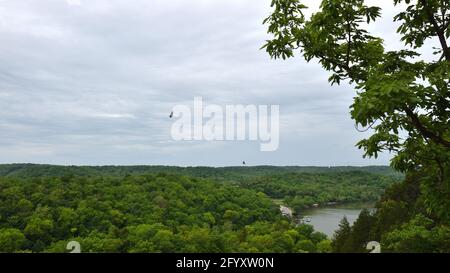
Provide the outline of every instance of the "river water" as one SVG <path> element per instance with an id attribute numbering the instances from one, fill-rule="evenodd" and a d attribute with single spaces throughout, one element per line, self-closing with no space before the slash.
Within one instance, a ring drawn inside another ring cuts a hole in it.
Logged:
<path id="1" fill-rule="evenodd" d="M 310 222 L 306 223 L 313 226 L 315 230 L 324 233 L 331 238 L 335 230 L 337 230 L 340 222 L 344 216 L 345 216 L 351 225 L 355 222 L 363 208 L 373 209 L 373 204 L 365 204 L 359 204 L 341 205 L 332 207 L 318 208 L 310 209 L 303 212 L 302 216 L 310 219 Z"/>

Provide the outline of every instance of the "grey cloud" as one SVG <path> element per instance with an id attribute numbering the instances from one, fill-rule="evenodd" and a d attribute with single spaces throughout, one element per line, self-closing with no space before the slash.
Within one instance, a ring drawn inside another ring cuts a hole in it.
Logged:
<path id="1" fill-rule="evenodd" d="M 258 50 L 268 37 L 261 20 L 270 13 L 270 1 L 236 0 L 219 1 L 147 0 L 120 1 L 116 0 L 81 0 L 79 5 L 68 4 L 66 0 L 19 0 L 0 1 L 0 162 L 28 162 L 70 164 L 161 164 L 184 165 L 238 165 L 244 158 L 250 164 L 299 165 L 388 164 L 389 154 L 377 161 L 361 159 L 361 153 L 353 146 L 362 135 L 355 133 L 348 109 L 355 91 L 350 86 L 332 87 L 326 82 L 328 76 L 317 63 L 306 64 L 301 58 L 285 61 L 271 60 L 264 51 Z M 182 103 L 192 103 L 194 96 L 204 96 L 205 103 L 224 104 L 279 104 L 281 108 L 281 143 L 278 152 L 260 154 L 258 142 L 175 142 L 171 140 L 169 113 L 173 106 Z M 384 33 L 392 33 L 392 29 L 379 29 Z"/>

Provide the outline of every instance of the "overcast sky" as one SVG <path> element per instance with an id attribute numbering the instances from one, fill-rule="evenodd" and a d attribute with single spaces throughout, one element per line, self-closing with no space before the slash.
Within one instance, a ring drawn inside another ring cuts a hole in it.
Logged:
<path id="1" fill-rule="evenodd" d="M 217 166 L 238 165 L 244 160 L 250 165 L 387 165 L 390 157 L 387 153 L 376 160 L 362 158 L 362 153 L 354 144 L 366 135 L 357 132 L 349 114 L 349 107 L 356 92 L 349 86 L 331 87 L 327 81 L 328 75 L 315 61 L 307 65 L 301 57 L 286 61 L 274 61 L 260 48 L 268 37 L 261 21 L 271 12 L 269 0 L 61 0 L 0 0 L 0 163 L 24 162 L 37 163 L 89 165 L 126 164 L 203 165 Z M 275 152 L 260 152 L 259 142 L 179 142 L 171 140 L 170 131 L 173 121 L 167 117 L 174 105 L 192 103 L 194 96 L 202 96 L 207 104 L 280 104 L 280 148 Z M 397 37 L 391 22 L 395 10 L 389 7 L 380 23 L 371 29 L 395 42 Z M 304 1 L 314 7 L 318 1 Z M 394 48 L 399 45 L 394 42 L 386 44 Z"/>

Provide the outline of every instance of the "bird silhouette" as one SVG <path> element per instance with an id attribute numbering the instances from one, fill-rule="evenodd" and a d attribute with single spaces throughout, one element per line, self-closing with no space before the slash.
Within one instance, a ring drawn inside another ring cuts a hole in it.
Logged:
<path id="1" fill-rule="evenodd" d="M 244 165 L 246 165 L 246 162 L 244 161 L 241 163 Z"/>
<path id="2" fill-rule="evenodd" d="M 173 118 L 174 112 L 172 111 L 169 116 L 169 118 Z"/>

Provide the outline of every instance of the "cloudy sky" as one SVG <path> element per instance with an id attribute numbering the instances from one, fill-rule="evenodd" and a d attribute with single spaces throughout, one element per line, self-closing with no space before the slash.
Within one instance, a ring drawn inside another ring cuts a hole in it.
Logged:
<path id="1" fill-rule="evenodd" d="M 126 164 L 205 165 L 217 166 L 238 165 L 244 160 L 250 165 L 387 165 L 390 157 L 387 153 L 376 160 L 362 158 L 362 153 L 353 145 L 365 135 L 356 131 L 349 115 L 349 106 L 355 93 L 351 86 L 331 87 L 327 82 L 328 74 L 315 63 L 306 64 L 301 58 L 284 61 L 271 60 L 267 54 L 259 49 L 268 37 L 261 21 L 271 12 L 269 0 L 54 0 L 0 0 L 0 163 L 20 162 L 87 165 Z M 280 148 L 275 152 L 260 152 L 259 142 L 243 141 L 211 142 L 201 141 L 193 142 L 173 141 L 170 132 L 173 121 L 167 117 L 175 105 L 192 103 L 194 96 L 202 96 L 205 104 L 280 104 Z M 371 28 L 375 32 L 395 41 L 397 37 L 390 22 L 395 10 L 391 8 L 384 13 L 384 19 Z M 304 1 L 315 8 L 318 1 Z M 399 46 L 394 42 L 387 47 Z"/>

